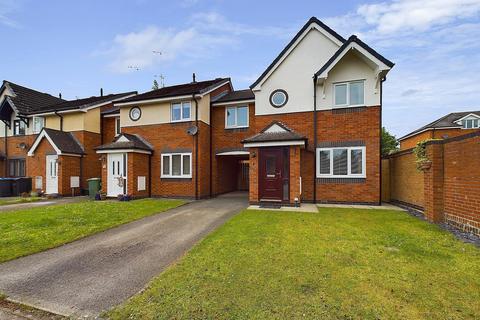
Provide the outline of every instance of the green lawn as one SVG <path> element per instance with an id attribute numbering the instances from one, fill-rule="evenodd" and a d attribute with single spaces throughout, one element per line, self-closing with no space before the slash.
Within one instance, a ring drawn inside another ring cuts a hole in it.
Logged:
<path id="1" fill-rule="evenodd" d="M 36 202 L 44 199 L 40 197 L 9 197 L 11 198 L 6 198 L 4 199 L 0 198 L 0 206 L 14 204 L 25 203 Z"/>
<path id="2" fill-rule="evenodd" d="M 438 227 L 397 211 L 321 208 L 318 213 L 296 213 L 247 210 L 236 216 L 196 246 L 181 260 L 152 281 L 147 289 L 106 315 L 113 319 L 480 319 L 480 249 L 461 242 Z"/>
<path id="3" fill-rule="evenodd" d="M 106 201 L 86 201 L 75 203 L 43 207 L 0 213 L 0 262 L 2 262 L 51 248 L 116 226 L 176 207 L 184 203 L 183 201 L 173 200 L 142 199 L 128 202 Z"/>

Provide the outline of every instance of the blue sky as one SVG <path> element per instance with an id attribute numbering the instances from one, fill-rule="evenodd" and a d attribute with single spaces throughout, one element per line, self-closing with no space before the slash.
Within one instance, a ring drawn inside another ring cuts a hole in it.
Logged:
<path id="1" fill-rule="evenodd" d="M 0 54 L 0 79 L 5 79 L 53 94 L 62 93 L 64 98 L 71 99 L 99 94 L 100 86 L 108 93 L 135 90 L 142 92 L 150 89 L 152 81 L 163 74 L 166 85 L 190 81 L 192 72 L 196 72 L 198 79 L 231 76 L 236 90 L 248 87 L 281 50 L 301 26 L 312 16 L 316 16 L 347 38 L 353 32 L 397 65 L 390 73 L 384 87 L 384 125 L 393 133 L 400 136 L 449 112 L 480 109 L 480 0 L 402 0 L 377 2 L 373 1 L 256 1 L 188 0 L 166 1 L 135 0 L 125 1 L 64 1 L 0 0 L 0 36 L 2 43 Z"/>

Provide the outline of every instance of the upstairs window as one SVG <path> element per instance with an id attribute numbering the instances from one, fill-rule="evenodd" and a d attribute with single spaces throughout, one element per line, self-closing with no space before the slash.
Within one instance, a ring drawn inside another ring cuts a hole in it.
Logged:
<path id="1" fill-rule="evenodd" d="M 338 147 L 334 148 L 317 148 L 317 177 L 320 178 L 326 177 L 327 178 L 362 178 L 366 177 L 366 162 L 365 147 Z"/>
<path id="2" fill-rule="evenodd" d="M 466 119 L 462 120 L 462 128 L 465 129 L 469 129 L 480 128 L 480 119 L 475 119 L 471 118 L 473 119 Z"/>
<path id="3" fill-rule="evenodd" d="M 117 136 L 121 133 L 120 118 L 121 117 L 116 117 L 115 120 L 115 135 Z"/>
<path id="4" fill-rule="evenodd" d="M 228 128 L 245 128 L 249 126 L 249 111 L 248 106 L 237 106 L 233 107 L 227 107 L 226 110 L 226 123 L 225 127 Z"/>
<path id="5" fill-rule="evenodd" d="M 191 170 L 192 162 L 192 153 L 166 153 L 161 155 L 162 162 L 161 165 L 161 178 L 191 178 L 192 176 Z"/>
<path id="6" fill-rule="evenodd" d="M 364 80 L 354 81 L 334 84 L 334 107 L 342 107 L 361 106 L 365 105 L 364 96 Z"/>
<path id="7" fill-rule="evenodd" d="M 40 133 L 45 124 L 45 118 L 41 117 L 33 117 L 33 133 L 36 134 Z"/>
<path id="8" fill-rule="evenodd" d="M 14 135 L 25 135 L 26 127 L 26 123 L 21 120 L 17 120 L 19 119 L 15 120 L 14 119 L 13 134 Z"/>
<path id="9" fill-rule="evenodd" d="M 191 102 L 187 101 L 188 102 L 184 102 L 172 103 L 171 108 L 171 121 L 173 122 L 186 121 L 190 121 L 191 119 Z"/>

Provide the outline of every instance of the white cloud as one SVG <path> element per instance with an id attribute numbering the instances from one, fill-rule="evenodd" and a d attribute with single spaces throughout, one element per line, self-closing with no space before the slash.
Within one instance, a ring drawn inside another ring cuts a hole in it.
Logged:
<path id="1" fill-rule="evenodd" d="M 142 30 L 125 34 L 120 34 L 116 36 L 106 50 L 94 52 L 95 55 L 107 55 L 111 61 L 109 66 L 112 71 L 122 73 L 132 71 L 136 68 L 143 69 L 178 59 L 185 64 L 200 59 L 210 59 L 227 47 L 235 46 L 239 42 L 242 35 L 248 35 L 285 38 L 291 37 L 294 28 L 256 27 L 235 23 L 228 20 L 223 16 L 214 12 L 194 14 L 189 20 L 186 27 L 180 30 L 171 28 L 166 29 L 155 26 L 149 26 Z M 160 50 L 161 55 L 152 53 Z"/>
<path id="2" fill-rule="evenodd" d="M 131 71 L 133 66 L 141 69 L 150 67 L 158 63 L 166 62 L 178 59 L 196 59 L 211 56 L 215 49 L 226 44 L 232 44 L 232 40 L 225 37 L 214 37 L 207 34 L 201 33 L 193 27 L 181 30 L 169 29 L 161 29 L 154 26 L 150 26 L 140 31 L 131 33 L 118 35 L 114 38 L 112 46 L 103 53 L 113 57 L 110 67 L 113 71 L 122 73 Z M 161 54 L 153 52 L 161 52 Z"/>

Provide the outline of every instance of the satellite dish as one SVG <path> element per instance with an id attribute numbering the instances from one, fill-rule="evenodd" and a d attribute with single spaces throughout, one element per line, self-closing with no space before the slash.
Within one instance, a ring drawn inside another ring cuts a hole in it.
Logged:
<path id="1" fill-rule="evenodd" d="M 27 144 L 22 142 L 23 143 L 21 143 L 17 146 L 21 149 L 27 149 L 28 145 L 27 147 Z"/>
<path id="2" fill-rule="evenodd" d="M 187 134 L 193 136 L 197 134 L 198 132 L 198 127 L 196 126 L 192 126 L 187 129 Z"/>

